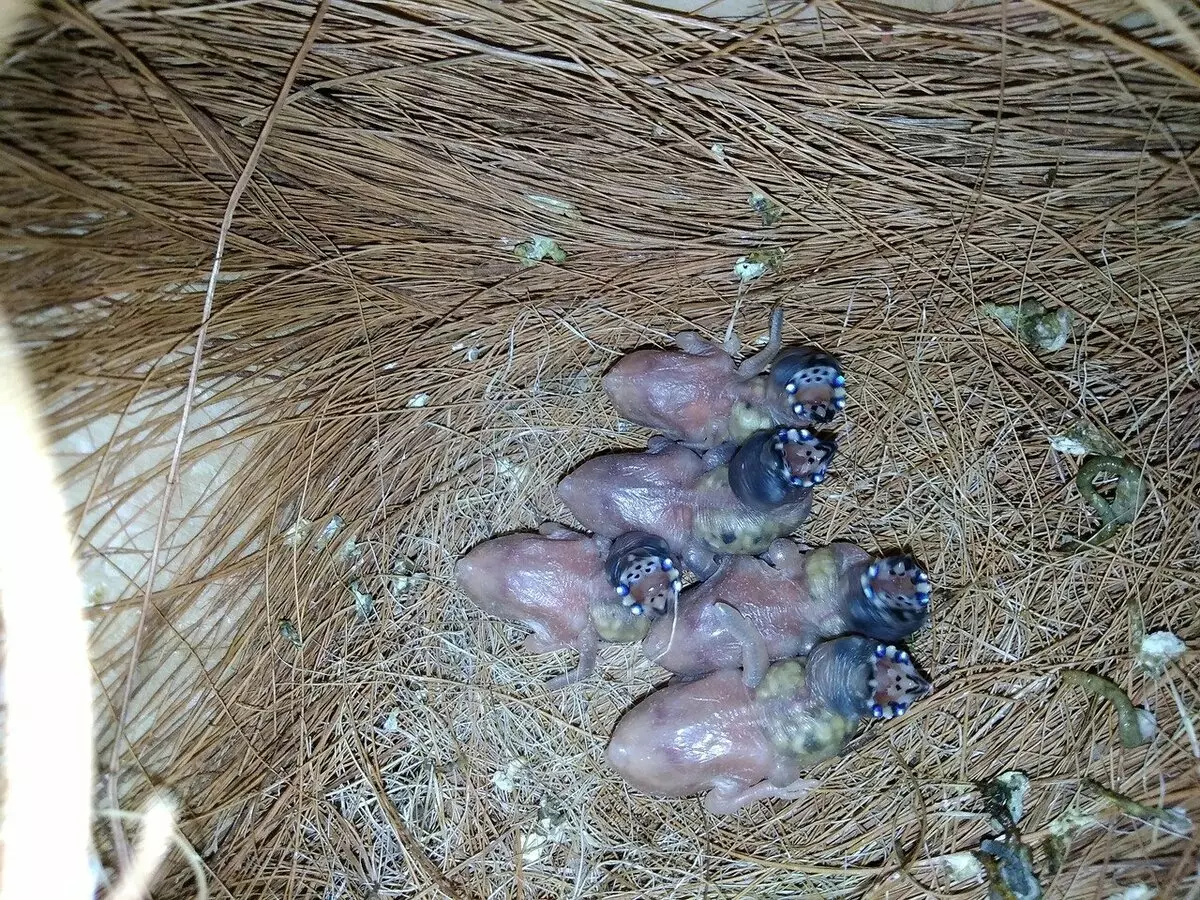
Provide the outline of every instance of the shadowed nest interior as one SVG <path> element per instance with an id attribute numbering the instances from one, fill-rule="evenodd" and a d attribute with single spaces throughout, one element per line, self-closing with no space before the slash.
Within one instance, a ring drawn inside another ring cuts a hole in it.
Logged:
<path id="1" fill-rule="evenodd" d="M 1155 679 L 1136 665 L 1142 633 L 1166 628 L 1195 643 L 1199 578 L 1197 339 L 1200 78 L 1188 42 L 1127 3 L 1005 3 L 929 17 L 866 3 L 783 4 L 756 22 L 711 22 L 615 0 L 178 3 L 62 0 L 24 33 L 3 69 L 3 249 L 14 321 L 49 413 L 84 559 L 100 703 L 98 804 L 136 808 L 152 784 L 174 790 L 214 895 L 238 897 L 915 897 L 983 891 L 963 856 L 991 832 L 976 782 L 1015 768 L 1031 777 L 1023 826 L 1044 884 L 1059 897 L 1105 897 L 1142 884 L 1174 897 L 1196 888 L 1196 848 L 1177 828 L 1103 798 L 1096 785 L 1152 808 L 1199 812 L 1196 654 L 1186 653 Z M 666 676 L 628 647 L 608 647 L 592 680 L 552 697 L 541 682 L 575 664 L 573 655 L 522 656 L 522 629 L 481 617 L 451 585 L 455 557 L 486 536 L 567 518 L 552 492 L 557 479 L 591 453 L 643 445 L 649 433 L 616 420 L 598 378 L 620 353 L 689 327 L 752 350 L 779 302 L 788 335 L 839 355 L 849 376 L 840 456 L 817 498 L 806 541 L 855 540 L 871 551 L 912 550 L 935 580 L 932 625 L 913 645 L 936 690 L 903 719 L 870 729 L 845 757 L 820 766 L 821 787 L 804 802 L 760 804 L 731 819 L 707 816 L 697 800 L 661 801 L 629 792 L 601 758 L 616 717 Z M 1080 425 L 1146 475 L 1147 501 L 1102 547 L 1070 548 L 1101 525 L 1076 485 Z M 223 213 L 268 118 L 271 126 L 228 230 L 169 514 L 157 529 Z M 1066 669 L 1104 673 L 1158 718 L 1152 741 L 1124 748 L 1113 707 L 1062 677 Z M 192 896 L 191 872 L 169 869 L 156 896 Z M 1039 842 L 1065 828 L 1070 845 L 1056 874 Z M 116 857 L 106 822 L 97 842 L 109 865 Z M 269 117 L 292 65 L 296 82 Z M 144 625 L 125 697 L 138 618 Z"/>

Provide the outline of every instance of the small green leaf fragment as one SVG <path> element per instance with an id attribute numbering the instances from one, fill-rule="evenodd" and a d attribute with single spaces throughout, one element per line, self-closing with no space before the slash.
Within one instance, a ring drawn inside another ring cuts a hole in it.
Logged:
<path id="1" fill-rule="evenodd" d="M 302 647 L 302 639 L 295 625 L 289 619 L 281 619 L 279 623 L 279 630 L 281 635 L 295 646 Z"/>
<path id="2" fill-rule="evenodd" d="M 534 236 L 529 240 L 516 245 L 515 252 L 523 266 L 528 267 L 547 260 L 557 263 L 566 262 L 567 254 L 553 239 L 542 236 Z"/>
<path id="3" fill-rule="evenodd" d="M 491 779 L 493 785 L 499 792 L 510 793 L 516 789 L 518 773 L 526 766 L 524 760 L 520 758 L 514 758 L 508 762 L 505 768 L 494 772 Z"/>
<path id="4" fill-rule="evenodd" d="M 759 214 L 764 225 L 769 227 L 777 223 L 783 215 L 783 209 L 768 197 L 760 192 L 753 192 L 749 198 L 749 207 Z"/>
<path id="5" fill-rule="evenodd" d="M 1067 669 L 1062 672 L 1064 682 L 1078 686 L 1097 697 L 1106 700 L 1114 706 L 1118 717 L 1118 731 L 1123 747 L 1134 748 L 1146 743 L 1142 725 L 1136 708 L 1122 689 L 1114 682 L 1102 676 L 1076 669 Z"/>

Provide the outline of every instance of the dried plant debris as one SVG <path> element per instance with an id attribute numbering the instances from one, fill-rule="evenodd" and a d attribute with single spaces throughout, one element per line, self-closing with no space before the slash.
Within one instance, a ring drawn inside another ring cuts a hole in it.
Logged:
<path id="1" fill-rule="evenodd" d="M 1144 718 L 1123 690 L 1114 682 L 1102 676 L 1076 669 L 1066 669 L 1062 674 L 1064 682 L 1078 686 L 1097 697 L 1111 703 L 1115 709 L 1118 717 L 1118 731 L 1123 746 L 1127 748 L 1135 748 L 1148 742 Z M 1152 739 L 1154 729 L 1150 729 L 1150 736 Z"/>
<path id="2" fill-rule="evenodd" d="M 294 623 L 287 619 L 281 619 L 279 623 L 279 629 L 281 636 L 297 647 L 302 647 L 302 640 L 299 632 Z"/>
<path id="3" fill-rule="evenodd" d="M 533 236 L 530 240 L 524 241 L 516 246 L 514 252 L 521 261 L 522 265 L 528 267 L 547 260 L 557 263 L 562 263 L 567 260 L 567 252 L 561 248 L 556 241 L 548 237 L 540 236 Z"/>
<path id="4" fill-rule="evenodd" d="M 749 198 L 749 207 L 760 215 L 764 226 L 769 227 L 777 223 L 783 215 L 784 210 L 765 195 L 759 192 L 753 192 Z"/>
<path id="5" fill-rule="evenodd" d="M 1084 419 L 1078 419 L 1062 432 L 1049 438 L 1052 448 L 1061 453 L 1076 456 L 1116 456 L 1121 454 L 1123 449 L 1121 443 L 1098 426 Z"/>
<path id="6" fill-rule="evenodd" d="M 1187 649 L 1187 645 L 1176 635 L 1169 631 L 1158 631 L 1145 635 L 1142 639 L 1137 654 L 1137 665 L 1156 679 L 1162 677 L 1171 663 L 1179 659 Z"/>
<path id="7" fill-rule="evenodd" d="M 1073 319 L 1070 310 L 1063 308 L 1048 310 L 1038 301 L 1028 301 L 1018 304 L 983 304 L 983 311 L 994 318 L 1018 336 L 1020 340 L 1030 347 L 1050 352 L 1064 348 L 1070 338 Z"/>
<path id="8" fill-rule="evenodd" d="M 756 250 L 745 256 L 739 257 L 733 268 L 734 275 L 743 283 L 757 279 L 767 274 L 777 272 L 784 256 L 784 252 L 780 247 L 762 250 Z"/>
<path id="9" fill-rule="evenodd" d="M 1080 467 L 1075 480 L 1080 494 L 1092 507 L 1101 521 L 1101 527 L 1085 540 L 1068 542 L 1068 548 L 1076 548 L 1086 545 L 1099 546 L 1110 540 L 1127 525 L 1133 522 L 1148 496 L 1148 485 L 1143 469 L 1124 457 L 1110 456 L 1098 456 L 1086 459 Z M 1112 500 L 1106 499 L 1096 485 L 1098 479 L 1115 480 Z"/>
<path id="10" fill-rule="evenodd" d="M 1039 900 L 1043 894 L 1041 885 L 1033 869 L 1032 851 L 1014 835 L 1002 839 L 985 838 L 980 844 L 980 859 L 988 876 L 989 886 L 988 896 L 993 900 Z"/>
<path id="11" fill-rule="evenodd" d="M 979 788 L 982 795 L 986 811 L 993 821 L 993 827 L 999 831 L 1006 831 L 1019 824 L 1023 818 L 1025 798 L 1030 788 L 1030 780 L 1024 772 L 1017 770 L 1008 770 L 980 784 Z"/>
<path id="12" fill-rule="evenodd" d="M 296 521 L 284 532 L 283 540 L 284 546 L 290 549 L 298 549 L 306 543 L 311 535 L 313 525 L 312 521 L 299 516 Z"/>

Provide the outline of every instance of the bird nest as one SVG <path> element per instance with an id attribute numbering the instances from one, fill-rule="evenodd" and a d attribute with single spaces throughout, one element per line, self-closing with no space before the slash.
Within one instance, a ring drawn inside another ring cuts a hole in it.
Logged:
<path id="1" fill-rule="evenodd" d="M 1031 850 L 1035 875 L 1056 897 L 1183 896 L 1198 870 L 1188 822 L 1199 811 L 1196 653 L 1145 654 L 1143 639 L 1195 641 L 1200 563 L 1195 309 L 1200 82 L 1186 10 L 1156 20 L 1118 3 L 1005 2 L 931 16 L 864 2 L 773 5 L 754 21 L 708 20 L 621 0 L 190 3 L 116 1 L 54 4 L 22 34 L 3 69 L 3 225 L 11 315 L 47 411 L 83 560 L 99 700 L 97 804 L 137 810 L 151 788 L 170 790 L 212 895 L 239 897 L 751 897 L 972 895 L 1008 861 L 971 855 L 1005 828 Z M 903 718 L 868 729 L 844 756 L 815 769 L 821 786 L 804 801 L 760 803 L 731 818 L 629 791 L 602 753 L 617 716 L 666 676 L 631 647 L 606 647 L 595 678 L 555 695 L 542 682 L 574 665 L 572 654 L 523 655 L 521 628 L 481 616 L 453 586 L 453 561 L 492 534 L 567 520 L 555 481 L 592 453 L 644 445 L 649 433 L 618 420 L 599 390 L 599 377 L 621 353 L 687 328 L 751 353 L 781 304 L 787 337 L 837 354 L 849 377 L 840 452 L 803 537 L 811 546 L 847 538 L 876 553 L 908 548 L 930 569 L 935 587 L 931 626 L 913 642 L 935 691 Z M 135 829 L 98 825 L 97 851 L 111 869 Z M 177 858 L 155 896 L 193 896 L 196 875 Z"/>

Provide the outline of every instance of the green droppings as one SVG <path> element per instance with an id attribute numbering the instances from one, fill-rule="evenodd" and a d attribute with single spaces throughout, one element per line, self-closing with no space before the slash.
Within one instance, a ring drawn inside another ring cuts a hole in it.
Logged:
<path id="1" fill-rule="evenodd" d="M 994 827 L 1002 831 L 1007 831 L 1019 823 L 1023 817 L 1025 797 L 1030 787 L 1030 780 L 1024 772 L 1017 770 L 1009 770 L 979 785 L 983 797 L 985 808 L 995 823 Z"/>
<path id="2" fill-rule="evenodd" d="M 754 191 L 749 198 L 749 207 L 759 214 L 764 225 L 769 227 L 778 222 L 783 215 L 783 209 L 764 194 Z"/>
<path id="3" fill-rule="evenodd" d="M 1043 843 L 1042 848 L 1047 858 L 1047 866 L 1051 875 L 1060 871 L 1066 860 L 1073 839 L 1080 833 L 1092 826 L 1098 824 L 1098 820 L 1093 814 L 1085 812 L 1075 806 L 1071 806 L 1046 826 L 1049 835 Z"/>
<path id="4" fill-rule="evenodd" d="M 1080 467 L 1075 480 L 1081 496 L 1092 506 L 1103 525 L 1090 537 L 1085 539 L 1083 543 L 1099 546 L 1110 540 L 1125 526 L 1133 522 L 1148 496 L 1148 484 L 1142 469 L 1126 458 L 1113 456 L 1098 456 L 1088 458 Z M 1101 477 L 1117 479 L 1112 501 L 1105 498 L 1095 486 L 1095 481 Z"/>
<path id="5" fill-rule="evenodd" d="M 340 516 L 334 515 L 321 531 L 316 540 L 315 545 L 315 549 L 318 553 L 324 550 L 342 529 L 345 524 L 343 519 Z"/>
<path id="6" fill-rule="evenodd" d="M 984 839 L 980 844 L 980 857 L 989 878 L 989 897 L 993 900 L 1039 900 L 1042 896 L 1042 888 L 1033 870 L 1032 852 L 1014 835 L 1003 842 L 995 839 Z"/>
<path id="7" fill-rule="evenodd" d="M 1063 671 L 1063 679 L 1066 683 L 1076 685 L 1094 695 L 1111 703 L 1116 710 L 1118 718 L 1118 730 L 1123 747 L 1134 748 L 1143 745 L 1146 741 L 1140 717 L 1136 708 L 1122 689 L 1114 682 L 1102 676 L 1075 669 L 1068 669 Z"/>
<path id="8" fill-rule="evenodd" d="M 1049 352 L 1057 351 L 1065 347 L 1071 335 L 1072 317 L 1070 310 L 1063 308 L 1048 310 L 1039 302 L 1030 301 L 1020 304 L 983 304 L 983 311 L 996 319 L 1029 346 Z"/>
<path id="9" fill-rule="evenodd" d="M 579 214 L 575 206 L 570 202 L 549 196 L 543 195 L 529 195 L 527 199 L 531 205 L 540 210 L 572 219 L 579 219 Z"/>
<path id="10" fill-rule="evenodd" d="M 352 536 L 344 542 L 337 552 L 335 558 L 338 564 L 346 568 L 352 568 L 360 562 L 363 555 L 363 551 L 357 541 L 356 536 Z"/>
<path id="11" fill-rule="evenodd" d="M 302 640 L 296 626 L 289 620 L 285 619 L 281 619 L 279 623 L 279 631 L 282 636 L 296 647 L 302 647 Z"/>
<path id="12" fill-rule="evenodd" d="M 300 516 L 284 533 L 283 542 L 285 547 L 292 549 L 297 549 L 307 542 L 312 532 L 313 523 L 309 520 Z"/>
<path id="13" fill-rule="evenodd" d="M 353 597 L 357 618 L 361 621 L 368 619 L 375 613 L 375 597 L 363 587 L 361 580 L 356 579 L 347 586 Z"/>
<path id="14" fill-rule="evenodd" d="M 516 245 L 515 252 L 523 266 L 532 266 L 539 262 L 549 260 L 556 263 L 564 263 L 567 258 L 567 253 L 551 238 L 540 236 L 534 236 L 529 240 Z"/>
<path id="15" fill-rule="evenodd" d="M 1101 455 L 1119 455 L 1123 450 L 1119 442 L 1097 426 L 1083 419 L 1079 419 L 1060 434 L 1051 437 L 1050 442 L 1053 449 L 1065 454 L 1078 456 Z"/>
<path id="16" fill-rule="evenodd" d="M 404 595 L 416 589 L 422 584 L 426 577 L 425 573 L 418 571 L 414 562 L 409 557 L 402 557 L 397 563 L 395 569 L 388 577 L 388 589 L 394 602 L 401 602 Z"/>
<path id="17" fill-rule="evenodd" d="M 1171 631 L 1159 631 L 1144 636 L 1141 641 L 1137 656 L 1137 662 L 1140 667 L 1154 678 L 1160 678 L 1166 671 L 1169 665 L 1181 657 L 1187 648 L 1185 643 Z"/>
<path id="18" fill-rule="evenodd" d="M 1063 869 L 1069 849 L 1069 844 L 1065 839 L 1052 835 L 1043 840 L 1042 851 L 1045 856 L 1048 873 L 1053 876 Z"/>
<path id="19" fill-rule="evenodd" d="M 957 883 L 976 880 L 984 874 L 984 869 L 978 856 L 972 852 L 959 852 L 942 857 L 941 862 L 947 876 L 952 883 Z"/>
<path id="20" fill-rule="evenodd" d="M 1185 809 L 1177 807 L 1163 809 L 1142 804 L 1124 795 L 1109 789 L 1092 780 L 1088 779 L 1082 782 L 1083 787 L 1095 793 L 1131 817 L 1156 825 L 1178 837 L 1185 838 L 1191 834 L 1193 825 Z"/>
<path id="21" fill-rule="evenodd" d="M 784 251 L 778 247 L 764 250 L 757 250 L 745 256 L 739 257 L 735 263 L 733 269 L 734 274 L 741 282 L 745 283 L 771 273 L 777 272 L 784 257 Z"/>

